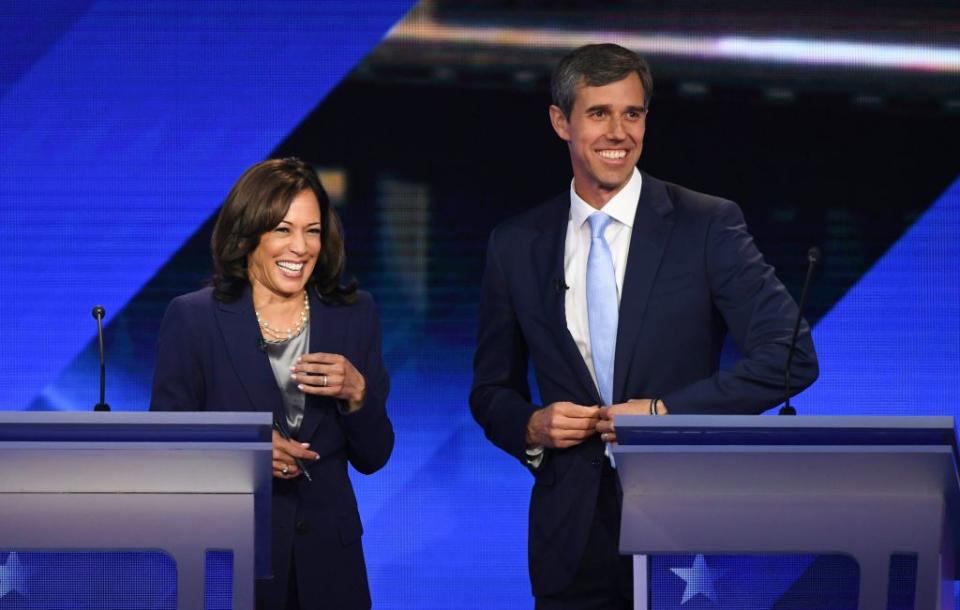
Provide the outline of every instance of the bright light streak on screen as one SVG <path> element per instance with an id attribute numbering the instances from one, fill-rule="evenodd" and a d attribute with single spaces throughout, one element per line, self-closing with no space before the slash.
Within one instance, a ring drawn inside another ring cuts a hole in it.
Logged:
<path id="1" fill-rule="evenodd" d="M 940 73 L 960 73 L 960 49 L 954 49 L 924 45 L 913 45 L 790 39 L 752 39 L 744 37 L 725 37 L 717 41 L 718 56 L 736 59 L 750 59 L 769 62 L 801 64 L 825 64 L 841 66 L 860 66 Z"/>
<path id="2" fill-rule="evenodd" d="M 407 19 L 399 23 L 388 36 L 389 40 L 413 42 L 450 43 L 504 47 L 555 49 L 567 49 L 590 43 L 616 43 L 647 55 L 668 55 L 698 59 L 737 60 L 804 65 L 828 65 L 840 67 L 863 67 L 944 74 L 960 74 L 960 49 L 942 46 L 855 42 L 821 39 L 755 38 L 745 37 L 649 34 L 611 31 L 568 31 L 540 28 L 474 27 L 442 24 L 428 17 L 419 19 Z"/>

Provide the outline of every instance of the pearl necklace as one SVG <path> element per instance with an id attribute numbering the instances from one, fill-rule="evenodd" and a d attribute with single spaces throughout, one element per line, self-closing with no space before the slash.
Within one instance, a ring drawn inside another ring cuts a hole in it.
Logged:
<path id="1" fill-rule="evenodd" d="M 263 332 L 264 336 L 264 340 L 268 343 L 281 343 L 287 341 L 300 334 L 304 329 L 309 319 L 309 311 L 310 309 L 308 296 L 306 291 L 304 291 L 304 303 L 296 325 L 285 330 L 272 327 L 267 320 L 262 318 L 259 310 L 255 310 L 255 315 L 259 325 Z"/>

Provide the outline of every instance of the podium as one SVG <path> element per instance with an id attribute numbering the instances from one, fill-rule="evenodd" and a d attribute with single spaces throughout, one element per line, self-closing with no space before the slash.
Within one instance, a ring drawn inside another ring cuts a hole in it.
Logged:
<path id="1" fill-rule="evenodd" d="M 613 450 L 624 494 L 620 546 L 623 554 L 847 554 L 859 565 L 859 609 L 876 610 L 887 609 L 891 554 L 916 556 L 915 609 L 953 608 L 953 582 L 959 575 L 954 559 L 960 546 L 960 487 L 957 472 L 957 446 L 953 417 L 894 417 L 828 416 L 792 417 L 671 415 L 666 417 L 618 416 L 616 424 L 618 444 Z M 637 571 L 636 608 L 646 608 L 645 574 Z"/>
<path id="2" fill-rule="evenodd" d="M 205 555 L 207 550 L 232 551 L 232 607 L 238 610 L 254 609 L 254 577 L 270 576 L 271 413 L 189 412 L 0 412 L 0 548 L 7 550 L 162 550 L 173 560 L 176 571 L 177 608 L 188 610 L 204 608 Z"/>

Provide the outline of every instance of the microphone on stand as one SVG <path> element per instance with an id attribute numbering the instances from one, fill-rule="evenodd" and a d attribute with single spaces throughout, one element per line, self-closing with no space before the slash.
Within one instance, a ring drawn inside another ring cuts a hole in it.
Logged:
<path id="1" fill-rule="evenodd" d="M 803 311 L 807 293 L 814 269 L 817 263 L 819 263 L 821 258 L 821 250 L 813 245 L 808 251 L 808 266 L 805 280 L 802 289 L 801 296 L 798 307 L 798 312 L 787 357 L 785 371 L 785 382 L 784 386 L 785 392 L 785 397 L 783 405 L 779 411 L 779 415 L 796 415 L 796 409 L 790 405 L 791 379 L 791 365 L 796 346 Z"/>
<path id="2" fill-rule="evenodd" d="M 100 366 L 100 385 L 99 402 L 94 406 L 94 411 L 111 411 L 110 407 L 105 401 L 105 354 L 103 336 L 102 321 L 105 315 L 105 310 L 102 306 L 98 305 L 93 308 L 92 313 L 93 317 L 97 320 L 97 329 L 99 350 Z"/>

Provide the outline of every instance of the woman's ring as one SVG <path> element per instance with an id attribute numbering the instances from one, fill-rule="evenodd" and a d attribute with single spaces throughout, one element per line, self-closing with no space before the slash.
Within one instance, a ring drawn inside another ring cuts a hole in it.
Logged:
<path id="1" fill-rule="evenodd" d="M 289 473 L 289 469 L 287 465 L 283 465 L 281 472 L 285 475 Z"/>
<path id="2" fill-rule="evenodd" d="M 322 375 L 321 378 L 321 386 L 323 387 L 327 387 L 328 383 L 328 378 L 326 375 Z"/>

